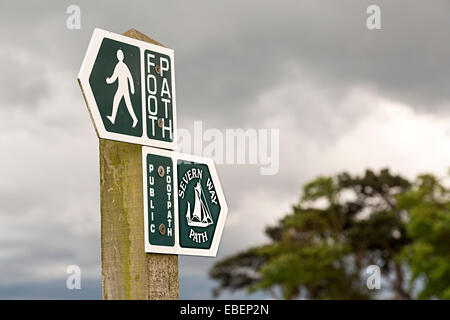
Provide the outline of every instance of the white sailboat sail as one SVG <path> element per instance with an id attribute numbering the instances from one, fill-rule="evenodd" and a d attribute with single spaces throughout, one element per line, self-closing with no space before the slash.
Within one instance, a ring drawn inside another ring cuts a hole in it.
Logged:
<path id="1" fill-rule="evenodd" d="M 209 208 L 206 202 L 200 182 L 199 180 L 194 189 L 194 207 L 191 213 L 191 207 L 189 201 L 188 203 L 186 212 L 187 224 L 190 226 L 202 227 L 206 227 L 213 223 Z"/>

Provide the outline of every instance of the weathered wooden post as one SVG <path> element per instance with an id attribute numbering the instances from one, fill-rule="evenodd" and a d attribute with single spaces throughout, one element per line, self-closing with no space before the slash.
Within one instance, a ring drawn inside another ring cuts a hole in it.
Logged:
<path id="1" fill-rule="evenodd" d="M 103 139 L 99 139 L 100 157 L 100 185 L 101 219 L 102 271 L 102 287 L 103 299 L 178 299 L 179 295 L 178 274 L 178 256 L 144 252 L 144 206 L 142 186 L 142 147 L 139 145 Z M 132 28 L 123 35 L 158 45 L 162 45 Z"/>
<path id="2" fill-rule="evenodd" d="M 109 140 L 99 139 L 100 163 L 101 226 L 102 286 L 103 299 L 179 299 L 178 264 L 178 256 L 152 253 L 146 253 L 144 247 L 144 208 L 142 178 L 142 149 L 140 145 Z M 162 45 L 132 28 L 123 35 L 158 45 Z"/>
<path id="3" fill-rule="evenodd" d="M 101 226 L 102 288 L 103 299 L 178 299 L 179 295 L 178 272 L 178 256 L 152 253 L 146 253 L 144 247 L 144 227 L 142 177 L 142 146 L 108 140 L 99 139 L 100 159 Z"/>

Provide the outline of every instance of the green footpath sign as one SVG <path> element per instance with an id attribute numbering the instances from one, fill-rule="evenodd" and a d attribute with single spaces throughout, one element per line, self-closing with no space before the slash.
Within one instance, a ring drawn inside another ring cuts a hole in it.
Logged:
<path id="1" fill-rule="evenodd" d="M 95 29 L 78 76 L 78 80 L 99 138 L 143 145 L 142 150 L 145 248 L 146 252 L 208 256 L 216 256 L 228 209 L 212 159 L 208 159 L 174 152 L 176 145 L 176 111 L 174 57 L 173 50 L 102 30 Z"/>
<path id="2" fill-rule="evenodd" d="M 114 140 L 169 149 L 174 149 L 176 140 L 176 110 L 174 60 L 174 54 L 173 50 L 102 30 L 95 29 L 78 77 L 88 108 L 99 138 Z"/>
<path id="3" fill-rule="evenodd" d="M 145 226 L 145 248 L 147 252 L 209 256 L 215 256 L 217 251 L 227 214 L 227 206 L 213 162 L 209 159 L 148 147 L 142 147 L 143 165 L 144 208 Z"/>

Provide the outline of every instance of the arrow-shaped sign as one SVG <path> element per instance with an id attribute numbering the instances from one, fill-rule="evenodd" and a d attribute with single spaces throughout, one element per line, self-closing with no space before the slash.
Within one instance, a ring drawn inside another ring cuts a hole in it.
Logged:
<path id="1" fill-rule="evenodd" d="M 88 108 L 99 138 L 114 140 L 169 149 L 175 149 L 176 137 L 176 110 L 174 56 L 173 50 L 99 29 L 95 29 L 79 74 L 78 80 L 84 95 Z"/>
<path id="2" fill-rule="evenodd" d="M 209 159 L 170 151 L 147 147 L 142 147 L 145 230 L 145 248 L 146 252 L 208 256 L 216 256 L 228 209 L 225 199 L 213 161 Z"/>

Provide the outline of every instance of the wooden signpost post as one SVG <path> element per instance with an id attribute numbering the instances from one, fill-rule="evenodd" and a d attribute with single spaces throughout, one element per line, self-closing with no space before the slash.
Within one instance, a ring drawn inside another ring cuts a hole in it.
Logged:
<path id="1" fill-rule="evenodd" d="M 99 139 L 100 165 L 102 289 L 104 299 L 179 299 L 178 264 L 178 254 L 209 256 L 216 255 L 227 213 L 227 206 L 212 160 L 182 154 L 174 152 L 176 141 L 176 107 L 174 61 L 173 51 L 134 29 L 119 35 L 96 28 L 93 35 L 78 77 L 79 82 Z"/>
<path id="2" fill-rule="evenodd" d="M 142 177 L 142 149 L 139 145 L 100 139 L 100 184 L 101 206 L 102 293 L 104 299 L 178 299 L 179 295 L 178 270 L 178 256 L 153 253 L 146 253 L 144 245 L 144 215 Z"/>
<path id="3" fill-rule="evenodd" d="M 144 231 L 142 171 L 142 149 L 140 145 L 103 139 L 99 139 L 100 163 L 101 230 L 102 280 L 102 299 L 179 299 L 178 256 L 174 255 L 152 254 L 146 253 L 144 247 Z M 123 35 L 129 37 L 161 46 L 161 44 L 132 28 Z"/>

